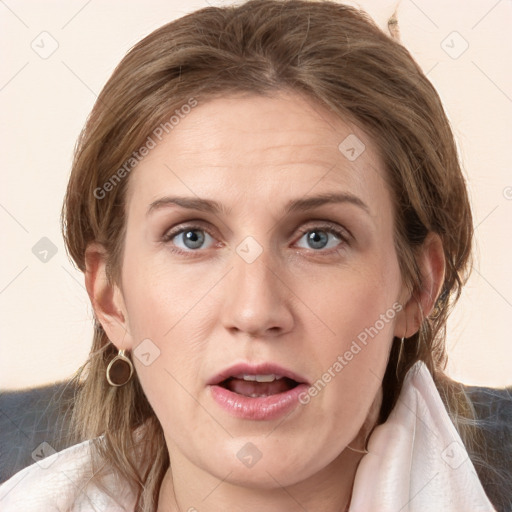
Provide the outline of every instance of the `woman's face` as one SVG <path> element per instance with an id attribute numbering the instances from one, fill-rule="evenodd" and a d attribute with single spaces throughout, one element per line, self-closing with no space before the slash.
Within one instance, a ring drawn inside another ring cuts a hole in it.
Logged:
<path id="1" fill-rule="evenodd" d="M 297 483 L 332 463 L 357 436 L 371 408 L 380 402 L 380 387 L 405 294 L 393 242 L 392 202 L 381 162 L 370 139 L 359 129 L 348 125 L 298 95 L 284 93 L 275 98 L 235 95 L 199 104 L 156 145 L 131 174 L 127 202 L 127 227 L 119 298 L 127 332 L 115 345 L 134 351 L 132 356 L 141 384 L 163 428 L 173 464 L 188 465 L 222 479 L 269 487 Z M 282 374 L 297 378 L 261 382 Z M 267 364 L 281 367 L 255 368 Z"/>

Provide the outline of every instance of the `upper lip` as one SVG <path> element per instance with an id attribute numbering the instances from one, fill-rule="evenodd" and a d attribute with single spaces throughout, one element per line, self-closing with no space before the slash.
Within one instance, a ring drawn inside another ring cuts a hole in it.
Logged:
<path id="1" fill-rule="evenodd" d="M 279 376 L 286 377 L 300 383 L 309 384 L 306 378 L 295 372 L 274 363 L 269 362 L 255 363 L 242 362 L 231 366 L 223 370 L 210 379 L 207 383 L 209 385 L 216 385 L 231 377 L 241 374 L 254 375 L 267 375 L 272 374 Z"/>

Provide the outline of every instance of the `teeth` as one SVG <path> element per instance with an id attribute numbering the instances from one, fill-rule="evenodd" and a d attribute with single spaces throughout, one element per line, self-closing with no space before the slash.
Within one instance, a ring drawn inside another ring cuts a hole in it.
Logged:
<path id="1" fill-rule="evenodd" d="M 240 379 L 242 379 L 246 381 L 267 382 L 273 382 L 274 380 L 278 380 L 283 378 L 282 376 L 273 374 L 261 375 L 257 375 L 241 374 L 236 376 L 235 377 L 235 378 Z"/>
<path id="2" fill-rule="evenodd" d="M 276 376 L 274 374 L 270 374 L 268 375 L 256 375 L 255 378 L 257 382 L 273 382 L 275 379 L 276 381 Z"/>

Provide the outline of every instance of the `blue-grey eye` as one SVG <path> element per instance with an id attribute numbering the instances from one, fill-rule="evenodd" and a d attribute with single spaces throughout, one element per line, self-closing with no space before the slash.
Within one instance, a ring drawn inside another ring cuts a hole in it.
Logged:
<path id="1" fill-rule="evenodd" d="M 318 249 L 322 249 L 334 247 L 341 241 L 341 238 L 334 233 L 332 233 L 326 230 L 317 229 L 313 230 L 310 230 L 305 233 L 301 239 L 307 238 L 305 239 L 308 244 L 307 248 Z M 331 236 L 331 245 L 328 246 L 329 240 L 329 236 Z"/>
<path id="2" fill-rule="evenodd" d="M 203 245 L 207 237 L 213 240 L 211 236 L 203 230 L 186 228 L 172 237 L 173 243 L 179 248 L 187 250 L 187 249 L 192 250 L 203 248 Z M 182 246 L 178 243 L 180 240 L 183 245 Z"/>

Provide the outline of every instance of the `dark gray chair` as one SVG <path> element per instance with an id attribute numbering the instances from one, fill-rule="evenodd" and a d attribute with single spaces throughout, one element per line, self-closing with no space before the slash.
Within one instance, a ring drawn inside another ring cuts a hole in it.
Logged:
<path id="1" fill-rule="evenodd" d="M 471 386 L 465 386 L 465 390 L 474 405 L 482 434 L 483 444 L 479 452 L 484 454 L 486 460 L 492 467 L 491 471 L 474 460 L 475 467 L 489 498 L 493 503 L 498 512 L 512 512 L 512 387 L 501 389 Z"/>
<path id="2" fill-rule="evenodd" d="M 0 392 L 0 484 L 22 469 L 38 461 L 42 457 L 50 455 L 53 451 L 60 451 L 72 444 L 67 427 L 69 423 L 74 393 L 74 389 L 67 382 L 19 391 L 6 391 Z"/>

